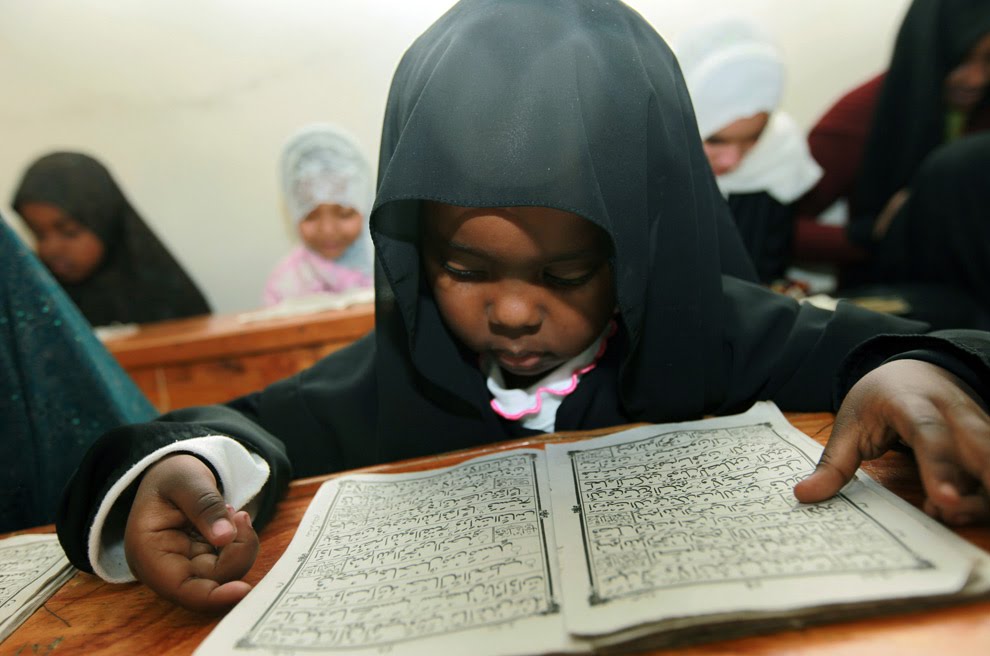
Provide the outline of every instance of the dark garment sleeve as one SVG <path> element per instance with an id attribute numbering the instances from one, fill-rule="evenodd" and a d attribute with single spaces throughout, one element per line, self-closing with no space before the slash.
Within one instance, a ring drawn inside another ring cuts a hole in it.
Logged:
<path id="1" fill-rule="evenodd" d="M 942 330 L 923 335 L 882 335 L 866 341 L 858 346 L 848 357 L 836 382 L 836 398 L 842 399 L 852 386 L 867 373 L 886 362 L 904 359 L 913 359 L 925 361 L 948 370 L 969 385 L 984 403 L 990 404 L 990 332 L 971 330 Z"/>
<path id="2" fill-rule="evenodd" d="M 325 358 L 311 368 L 256 393 L 220 405 L 185 408 L 168 413 L 151 422 L 125 426 L 106 433 L 93 444 L 74 473 L 63 492 L 56 519 L 58 536 L 73 565 L 85 571 L 92 571 L 87 548 L 89 529 L 102 501 L 113 484 L 142 459 L 161 448 L 182 440 L 213 435 L 228 436 L 263 458 L 270 466 L 270 476 L 260 496 L 254 524 L 258 529 L 270 519 L 291 478 L 327 473 L 360 465 L 373 440 L 375 393 L 373 373 L 374 347 L 373 334 Z M 134 493 L 135 485 L 120 499 L 125 504 Z"/>
<path id="3" fill-rule="evenodd" d="M 772 400 L 784 411 L 835 411 L 843 398 L 836 395 L 835 381 L 842 371 L 848 355 L 862 342 L 879 335 L 918 334 L 928 332 L 927 324 L 867 310 L 846 302 L 840 302 L 835 311 L 822 309 L 729 277 L 723 277 L 724 297 L 723 320 L 726 327 L 726 339 L 721 357 L 726 378 L 719 386 L 711 386 L 717 395 L 710 404 L 718 415 L 740 412 L 757 400 Z"/>
<path id="4" fill-rule="evenodd" d="M 102 501 L 113 485 L 141 460 L 159 449 L 184 440 L 213 435 L 221 435 L 231 437 L 263 457 L 269 464 L 271 473 L 260 500 L 255 523 L 259 527 L 269 520 L 277 502 L 291 477 L 291 469 L 281 444 L 277 439 L 247 417 L 227 406 L 205 406 L 186 409 L 163 416 L 156 421 L 120 427 L 101 436 L 87 452 L 64 489 L 56 516 L 56 526 L 59 539 L 72 564 L 83 571 L 92 572 L 88 551 L 89 530 Z M 136 490 L 137 482 L 121 496 L 119 503 L 130 504 Z"/>

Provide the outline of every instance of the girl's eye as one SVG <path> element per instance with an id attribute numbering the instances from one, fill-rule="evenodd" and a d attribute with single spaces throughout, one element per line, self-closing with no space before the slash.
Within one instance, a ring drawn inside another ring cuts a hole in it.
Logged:
<path id="1" fill-rule="evenodd" d="M 578 287 L 587 283 L 595 276 L 598 267 L 595 267 L 579 275 L 574 275 L 562 276 L 554 275 L 548 272 L 543 272 L 543 277 L 545 282 L 550 285 L 560 287 Z"/>
<path id="2" fill-rule="evenodd" d="M 484 271 L 459 268 L 449 262 L 444 262 L 442 266 L 446 273 L 455 279 L 461 281 L 479 281 L 485 279 L 486 275 Z"/>

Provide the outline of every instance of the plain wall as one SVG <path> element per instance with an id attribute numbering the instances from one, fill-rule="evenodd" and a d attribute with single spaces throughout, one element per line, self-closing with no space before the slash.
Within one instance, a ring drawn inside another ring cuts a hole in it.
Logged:
<path id="1" fill-rule="evenodd" d="M 56 149 L 82 150 L 95 156 L 110 168 L 133 204 L 195 278 L 218 312 L 256 308 L 267 274 L 295 240 L 284 219 L 277 181 L 277 162 L 282 142 L 303 124 L 319 120 L 337 123 L 358 137 L 376 167 L 381 122 L 391 75 L 405 47 L 453 3 L 447 0 L 91 0 L 0 0 L 0 126 L 0 210 L 23 235 L 25 231 L 8 204 L 25 166 L 41 155 Z M 807 128 L 840 94 L 884 68 L 908 0 L 632 0 L 632 4 L 666 37 L 721 11 L 749 14 L 775 35 L 788 66 L 788 85 L 782 106 Z"/>

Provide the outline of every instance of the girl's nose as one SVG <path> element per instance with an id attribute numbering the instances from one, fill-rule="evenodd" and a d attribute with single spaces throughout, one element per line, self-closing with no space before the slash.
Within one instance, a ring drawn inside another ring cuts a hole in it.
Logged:
<path id="1" fill-rule="evenodd" d="M 721 154 L 719 164 L 725 168 L 730 169 L 737 167 L 741 160 L 743 155 L 741 147 L 733 145 L 724 149 Z"/>
<path id="2" fill-rule="evenodd" d="M 330 217 L 322 217 L 319 224 L 319 230 L 321 235 L 325 237 L 333 237 L 337 231 L 337 225 L 335 220 Z"/>
<path id="3" fill-rule="evenodd" d="M 532 291 L 510 284 L 499 288 L 488 306 L 487 317 L 490 324 L 496 329 L 528 332 L 538 328 L 542 322 L 544 313 L 537 297 Z"/>

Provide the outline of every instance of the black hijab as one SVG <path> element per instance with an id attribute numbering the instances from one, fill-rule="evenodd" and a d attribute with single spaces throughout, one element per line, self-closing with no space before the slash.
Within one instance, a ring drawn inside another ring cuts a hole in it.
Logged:
<path id="1" fill-rule="evenodd" d="M 475 0 L 457 4 L 410 47 L 395 72 L 383 128 L 378 193 L 370 224 L 383 274 L 378 281 L 378 356 L 411 364 L 428 385 L 428 393 L 468 400 L 473 407 L 484 406 L 489 395 L 473 358 L 461 353 L 420 278 L 418 198 L 474 207 L 547 206 L 579 214 L 603 228 L 614 240 L 614 277 L 628 348 L 623 366 L 623 400 L 636 416 L 660 396 L 641 366 L 646 363 L 673 374 L 692 369 L 719 346 L 720 264 L 717 216 L 724 206 L 701 148 L 687 92 L 674 56 L 654 30 L 637 14 L 621 3 L 562 0 L 544 2 Z M 696 375 L 666 394 L 671 403 L 683 407 L 697 404 Z"/>
<path id="2" fill-rule="evenodd" d="M 27 202 L 42 202 L 55 205 L 97 235 L 105 249 L 104 259 L 95 273 L 85 281 L 74 284 L 61 284 L 91 324 L 96 326 L 119 322 L 143 323 L 209 313 L 210 309 L 199 289 L 133 208 L 106 168 L 93 158 L 80 153 L 58 152 L 43 156 L 27 169 L 12 201 L 15 210 Z"/>
<path id="3" fill-rule="evenodd" d="M 611 395 L 612 408 L 566 420 L 580 393 L 566 400 L 558 413 L 558 429 L 631 421 L 666 421 L 729 408 L 784 383 L 797 360 L 811 361 L 827 317 L 803 322 L 795 316 L 771 325 L 795 310 L 776 307 L 791 302 L 748 285 L 728 306 L 747 296 L 748 317 L 727 316 L 723 283 L 737 289 L 743 283 L 721 275 L 743 261 L 751 280 L 752 272 L 704 154 L 684 80 L 671 50 L 643 18 L 620 2 L 496 0 L 463 0 L 446 13 L 409 48 L 394 75 L 383 126 L 378 192 L 370 223 L 377 250 L 376 311 L 376 367 L 378 452 L 367 459 L 378 462 L 467 446 L 466 438 L 482 444 L 507 435 L 488 405 L 490 398 L 474 354 L 464 352 L 446 326 L 420 275 L 419 198 L 472 207 L 545 206 L 576 213 L 599 226 L 611 237 L 621 330 L 607 357 L 618 357 L 613 370 L 601 366 L 593 375 L 614 379 L 579 385 L 579 390 L 607 389 L 592 405 Z M 828 407 L 831 374 L 823 371 L 814 393 L 807 386 L 794 397 Z M 832 373 L 853 341 L 828 354 Z M 408 436 L 409 426 L 431 437 L 428 445 Z"/>
<path id="4" fill-rule="evenodd" d="M 990 31 L 990 3 L 985 0 L 914 0 L 901 25 L 890 64 L 884 79 L 865 149 L 854 208 L 854 225 L 849 233 L 859 243 L 868 243 L 873 220 L 894 193 L 909 185 L 923 159 L 944 140 L 947 107 L 944 100 L 944 81 L 951 70 L 958 65 L 977 41 Z"/>

